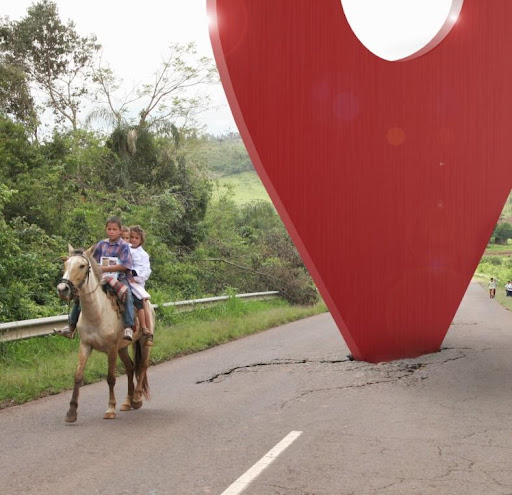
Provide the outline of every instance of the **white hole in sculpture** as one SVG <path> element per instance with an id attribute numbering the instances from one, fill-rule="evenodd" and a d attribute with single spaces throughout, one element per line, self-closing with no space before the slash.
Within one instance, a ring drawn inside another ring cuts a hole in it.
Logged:
<path id="1" fill-rule="evenodd" d="M 359 41 L 371 52 L 384 60 L 393 61 L 412 59 L 430 51 L 444 39 L 457 21 L 464 0 L 340 0 L 348 22 Z"/>

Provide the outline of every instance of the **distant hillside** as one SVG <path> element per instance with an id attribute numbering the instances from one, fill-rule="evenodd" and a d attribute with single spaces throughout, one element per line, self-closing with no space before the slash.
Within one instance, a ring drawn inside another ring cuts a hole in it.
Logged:
<path id="1" fill-rule="evenodd" d="M 248 203 L 252 201 L 271 201 L 262 183 L 254 169 L 243 142 L 238 133 L 229 133 L 220 136 L 204 135 L 196 144 L 195 153 L 199 154 L 204 162 L 206 162 L 210 171 L 210 176 L 215 182 L 214 199 L 223 196 L 229 191 L 235 201 L 240 204 Z"/>
<path id="2" fill-rule="evenodd" d="M 238 203 L 242 204 L 258 200 L 271 201 L 260 179 L 255 171 L 248 171 L 242 173 L 221 177 L 216 180 L 217 187 L 214 193 L 214 198 L 226 193 L 227 190 L 231 190 L 233 194 L 233 199 Z"/>
<path id="3" fill-rule="evenodd" d="M 219 136 L 207 136 L 200 142 L 200 151 L 204 156 L 213 176 L 217 177 L 230 175 L 248 171 L 253 171 L 254 169 L 243 142 L 237 133 L 228 133 L 230 134 Z"/>

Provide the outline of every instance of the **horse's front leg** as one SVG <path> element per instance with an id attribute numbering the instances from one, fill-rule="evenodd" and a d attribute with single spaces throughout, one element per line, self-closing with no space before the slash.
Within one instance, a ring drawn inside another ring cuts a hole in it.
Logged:
<path id="1" fill-rule="evenodd" d="M 132 407 L 132 402 L 134 394 L 134 385 L 133 381 L 134 373 L 134 365 L 132 360 L 129 354 L 127 346 L 123 348 L 119 349 L 118 354 L 124 365 L 126 371 L 128 384 L 128 391 L 127 396 L 121 407 L 121 411 L 129 411 Z"/>
<path id="2" fill-rule="evenodd" d="M 83 381 L 84 371 L 86 363 L 92 351 L 92 347 L 81 342 L 80 345 L 78 363 L 77 369 L 75 374 L 73 394 L 70 403 L 70 407 L 67 413 L 65 420 L 67 422 L 75 422 L 77 419 L 77 414 L 79 391 L 81 385 Z"/>
<path id="3" fill-rule="evenodd" d="M 114 419 L 116 415 L 115 409 L 116 405 L 116 401 L 114 391 L 116 380 L 116 370 L 117 352 L 115 349 L 108 352 L 108 371 L 107 382 L 109 386 L 109 399 L 108 408 L 104 416 L 104 419 Z"/>

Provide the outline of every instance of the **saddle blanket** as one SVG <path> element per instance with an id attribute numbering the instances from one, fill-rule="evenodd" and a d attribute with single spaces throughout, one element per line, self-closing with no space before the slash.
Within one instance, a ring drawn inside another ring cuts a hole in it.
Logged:
<path id="1" fill-rule="evenodd" d="M 123 283 L 118 281 L 115 277 L 109 276 L 105 276 L 102 281 L 103 285 L 109 284 L 112 288 L 116 295 L 119 300 L 124 303 L 126 299 L 127 287 Z"/>

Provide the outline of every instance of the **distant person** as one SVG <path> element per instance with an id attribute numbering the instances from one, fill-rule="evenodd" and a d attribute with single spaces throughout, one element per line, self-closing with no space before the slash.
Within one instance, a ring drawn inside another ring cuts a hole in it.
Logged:
<path id="1" fill-rule="evenodd" d="M 488 285 L 489 290 L 490 298 L 495 298 L 495 296 L 497 285 L 497 280 L 492 277 L 491 277 L 490 281 Z"/>
<path id="2" fill-rule="evenodd" d="M 509 280 L 505 286 L 506 292 L 506 297 L 512 297 L 512 282 Z"/>

